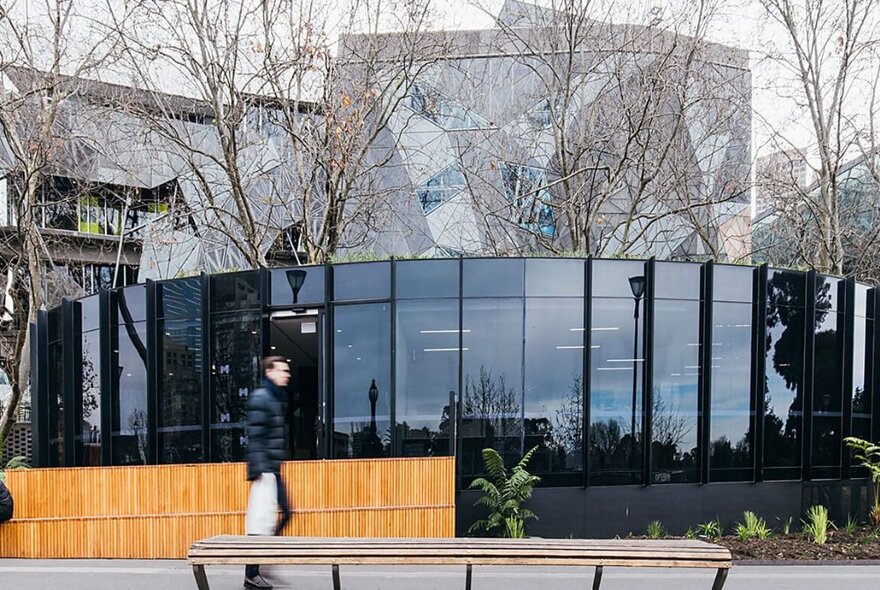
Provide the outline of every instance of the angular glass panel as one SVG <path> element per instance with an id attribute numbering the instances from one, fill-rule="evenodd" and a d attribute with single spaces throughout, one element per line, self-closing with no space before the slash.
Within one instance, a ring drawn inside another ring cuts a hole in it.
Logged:
<path id="1" fill-rule="evenodd" d="M 524 261 L 520 259 L 464 259 L 463 264 L 463 297 L 522 297 L 524 290 Z"/>
<path id="2" fill-rule="evenodd" d="M 333 269 L 334 287 L 334 300 L 338 301 L 345 300 L 390 299 L 390 262 L 371 262 L 334 265 Z"/>
<path id="3" fill-rule="evenodd" d="M 594 260 L 592 271 L 592 297 L 619 297 L 630 298 L 634 296 L 630 280 L 633 277 L 645 277 L 645 262 L 625 260 Z"/>
<path id="4" fill-rule="evenodd" d="M 653 366 L 654 376 L 652 406 L 652 482 L 657 483 L 678 483 L 699 481 L 699 460 L 697 439 L 699 414 L 698 407 L 698 396 L 700 368 L 700 305 L 698 301 L 656 300 L 655 305 L 655 341 Z M 713 355 L 713 367 L 721 359 Z"/>
<path id="5" fill-rule="evenodd" d="M 113 465 L 147 464 L 147 392 L 146 361 L 147 357 L 146 342 L 146 324 L 141 322 L 122 325 L 118 331 L 118 345 L 111 356 L 116 367 L 113 372 L 112 419 L 112 443 Z"/>
<path id="6" fill-rule="evenodd" d="M 260 311 L 246 311 L 232 314 L 211 315 L 211 378 L 213 395 L 211 413 L 211 447 L 212 461 L 226 462 L 246 460 L 247 439 L 246 435 L 247 401 L 258 384 L 261 376 L 259 363 L 261 354 Z"/>
<path id="7" fill-rule="evenodd" d="M 842 419 L 842 405 L 843 313 L 823 312 L 817 309 L 813 371 L 812 440 L 812 465 L 811 476 L 815 479 L 840 478 L 840 459 Z"/>
<path id="8" fill-rule="evenodd" d="M 764 480 L 781 479 L 796 480 L 801 478 L 801 445 L 803 412 L 802 381 L 804 366 L 804 311 L 798 308 L 770 305 L 768 309 L 765 336 L 767 346 L 765 359 L 766 367 L 764 420 L 764 446 L 763 450 Z M 780 295 L 780 300 L 786 299 Z"/>
<path id="9" fill-rule="evenodd" d="M 193 278 L 172 280 L 158 283 L 156 290 L 156 312 L 158 318 L 187 317 L 201 317 L 201 278 L 195 277 Z"/>
<path id="10" fill-rule="evenodd" d="M 754 414 L 751 402 L 751 359 L 753 306 L 749 303 L 737 303 L 715 302 L 713 306 L 712 354 L 714 358 L 711 370 L 711 390 L 709 472 L 710 481 L 752 481 L 754 477 L 752 453 L 753 445 L 752 423 Z"/>
<path id="11" fill-rule="evenodd" d="M 442 298 L 459 296 L 459 260 L 411 260 L 409 261 L 400 261 L 396 263 L 396 290 L 395 295 L 398 299 L 415 298 Z"/>
<path id="12" fill-rule="evenodd" d="M 296 305 L 321 304 L 325 303 L 325 266 L 302 266 L 288 269 L 274 269 L 270 271 L 270 297 L 272 306 L 276 307 Z"/>
<path id="13" fill-rule="evenodd" d="M 97 294 L 77 301 L 74 304 L 81 314 L 81 331 L 84 332 L 97 329 L 99 328 L 99 302 Z"/>
<path id="14" fill-rule="evenodd" d="M 537 446 L 539 450 L 533 457 L 529 466 L 529 472 L 540 474 L 547 485 L 583 485 L 583 446 L 584 395 L 583 382 L 584 342 L 584 307 L 582 299 L 532 298 L 526 300 L 524 427 L 525 451 Z"/>
<path id="15" fill-rule="evenodd" d="M 202 325 L 200 320 L 158 321 L 159 338 L 157 355 L 159 360 L 160 380 L 158 427 L 159 458 L 161 463 L 176 463 L 199 462 L 203 460 L 202 429 L 202 370 L 204 359 L 202 336 Z"/>
<path id="16" fill-rule="evenodd" d="M 448 300 L 433 300 L 402 301 L 397 304 L 396 335 L 396 368 L 397 430 L 400 447 L 398 456 L 450 456 L 454 401 L 458 391 L 459 359 L 459 301 Z"/>
<path id="17" fill-rule="evenodd" d="M 526 259 L 526 297 L 583 297 L 584 291 L 584 279 L 585 261 L 581 259 Z"/>
<path id="18" fill-rule="evenodd" d="M 259 308 L 261 296 L 260 291 L 260 274 L 256 271 L 248 271 L 250 272 L 222 274 L 211 276 L 211 312 L 218 312 Z"/>
<path id="19" fill-rule="evenodd" d="M 477 299 L 463 301 L 463 375 L 464 393 L 461 412 L 462 473 L 467 476 L 483 474 L 482 449 L 490 447 L 497 450 L 509 467 L 522 457 L 522 369 L 523 299 Z"/>
<path id="20" fill-rule="evenodd" d="M 713 296 L 715 301 L 721 301 L 751 303 L 753 299 L 754 268 L 729 265 L 714 265 L 713 272 Z"/>
<path id="21" fill-rule="evenodd" d="M 78 397 L 81 403 L 81 419 L 77 425 L 75 434 L 76 466 L 101 466 L 101 386 L 100 381 L 101 369 L 100 346 L 100 332 L 92 331 L 81 335 L 80 380 L 80 389 Z"/>
<path id="22" fill-rule="evenodd" d="M 843 311 L 842 307 L 843 303 L 843 290 L 845 283 L 842 279 L 817 275 L 816 280 L 816 313 L 827 312 Z"/>
<path id="23" fill-rule="evenodd" d="M 444 129 L 449 130 L 475 129 L 486 128 L 490 125 L 485 119 L 444 95 L 436 89 L 425 83 L 419 82 L 411 87 L 406 105 L 416 113 L 432 121 Z"/>
<path id="24" fill-rule="evenodd" d="M 142 285 L 135 286 L 119 289 L 115 292 L 116 308 L 116 312 L 111 314 L 111 319 L 118 325 L 134 322 L 144 321 L 146 318 L 146 288 Z"/>
<path id="25" fill-rule="evenodd" d="M 634 318 L 634 303 L 632 299 L 593 299 L 591 312 L 590 389 L 590 429 L 588 434 L 589 456 L 588 477 L 591 485 L 626 484 L 642 483 L 643 447 L 643 408 L 642 391 L 643 387 L 644 315 L 640 307 L 639 318 Z"/>
<path id="26" fill-rule="evenodd" d="M 655 298 L 700 300 L 701 296 L 701 272 L 702 268 L 701 264 L 682 262 L 656 262 L 655 267 Z"/>
<path id="27" fill-rule="evenodd" d="M 539 168 L 506 162 L 502 162 L 499 166 L 499 170 L 506 197 L 510 205 L 509 209 L 512 219 L 525 229 L 551 237 L 556 235 L 554 216 L 551 204 L 552 198 L 547 186 L 546 170 Z"/>
<path id="28" fill-rule="evenodd" d="M 467 184 L 459 165 L 451 165 L 429 179 L 415 191 L 423 210 L 426 215 L 447 201 L 466 188 Z"/>
<path id="29" fill-rule="evenodd" d="M 334 383 L 333 458 L 371 458 L 388 456 L 390 443 L 390 374 L 391 368 L 390 349 L 390 303 L 338 306 L 334 310 Z"/>

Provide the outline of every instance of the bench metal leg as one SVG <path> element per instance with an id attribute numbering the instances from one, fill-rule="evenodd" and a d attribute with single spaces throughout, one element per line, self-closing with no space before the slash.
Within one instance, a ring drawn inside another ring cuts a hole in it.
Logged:
<path id="1" fill-rule="evenodd" d="M 603 571 L 603 566 L 596 566 L 595 569 L 594 579 L 593 581 L 592 590 L 599 590 L 601 582 Z"/>
<path id="2" fill-rule="evenodd" d="M 472 576 L 472 566 L 471 564 L 467 564 L 466 569 L 466 579 L 465 590 L 471 590 Z"/>
<path id="3" fill-rule="evenodd" d="M 722 590 L 728 574 L 729 569 L 725 568 L 721 568 L 723 569 L 718 569 L 712 589 L 713 590 Z"/>
<path id="4" fill-rule="evenodd" d="M 205 572 L 204 565 L 193 565 L 193 571 L 198 590 L 209 590 L 209 586 Z"/>
<path id="5" fill-rule="evenodd" d="M 336 563 L 332 565 L 332 570 L 333 586 L 334 590 L 341 590 L 340 576 L 339 571 L 339 567 Z"/>

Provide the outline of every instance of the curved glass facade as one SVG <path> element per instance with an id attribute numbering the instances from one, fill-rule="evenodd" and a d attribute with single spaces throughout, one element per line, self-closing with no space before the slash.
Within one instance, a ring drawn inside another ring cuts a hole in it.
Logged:
<path id="1" fill-rule="evenodd" d="M 39 466 L 68 466 L 243 461 L 246 451 L 245 406 L 259 379 L 259 358 L 273 353 L 288 358 L 293 369 L 288 414 L 291 455 L 298 458 L 365 458 L 456 455 L 461 484 L 482 473 L 481 449 L 493 446 L 511 465 L 527 450 L 538 447 L 530 467 L 549 486 L 587 486 L 837 479 L 863 476 L 841 443 L 848 435 L 877 439 L 880 426 L 874 381 L 877 365 L 877 291 L 850 280 L 782 269 L 648 260 L 465 258 L 391 261 L 269 269 L 155 282 L 108 291 L 41 313 L 35 329 L 37 359 L 33 419 L 41 421 L 34 455 Z"/>

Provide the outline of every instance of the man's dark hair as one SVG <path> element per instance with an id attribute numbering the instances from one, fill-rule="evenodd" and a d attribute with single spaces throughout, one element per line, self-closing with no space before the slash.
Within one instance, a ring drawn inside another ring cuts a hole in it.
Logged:
<path id="1" fill-rule="evenodd" d="M 279 356 L 269 356 L 264 358 L 263 359 L 261 365 L 262 371 L 264 375 L 269 371 L 273 369 L 275 364 L 281 363 L 287 364 L 287 359 L 283 357 Z"/>

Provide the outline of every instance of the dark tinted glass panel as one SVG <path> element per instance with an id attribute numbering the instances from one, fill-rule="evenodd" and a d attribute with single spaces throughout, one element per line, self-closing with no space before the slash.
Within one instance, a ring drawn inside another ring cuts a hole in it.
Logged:
<path id="1" fill-rule="evenodd" d="M 396 298 L 436 298 L 459 297 L 459 260 L 415 260 L 413 261 L 401 261 L 396 263 Z"/>
<path id="2" fill-rule="evenodd" d="M 146 291 L 144 286 L 135 286 L 117 290 L 115 294 L 116 306 L 115 323 L 120 324 L 142 321 L 146 320 Z"/>
<path id="3" fill-rule="evenodd" d="M 100 396 L 101 392 L 100 383 L 101 362 L 100 355 L 100 332 L 94 331 L 81 335 L 81 346 L 79 396 L 81 403 L 81 419 L 77 425 L 75 436 L 77 456 L 76 461 L 77 466 L 97 466 L 101 464 L 101 411 Z"/>
<path id="4" fill-rule="evenodd" d="M 763 458 L 765 479 L 800 479 L 800 464 L 803 408 L 802 395 L 802 383 L 804 352 L 804 313 L 802 309 L 778 306 L 768 306 L 765 340 L 767 344 L 765 361 L 766 365 L 764 423 L 764 441 Z"/>
<path id="5" fill-rule="evenodd" d="M 114 390 L 112 398 L 113 410 L 113 438 L 112 443 L 113 465 L 147 464 L 147 433 L 146 328 L 144 323 L 122 325 L 118 331 L 118 344 L 112 357 L 116 364 L 113 374 L 113 386 Z"/>
<path id="6" fill-rule="evenodd" d="M 390 262 L 376 262 L 374 263 L 364 263 L 335 265 L 333 269 L 334 285 L 334 300 L 386 299 L 390 297 Z"/>
<path id="7" fill-rule="evenodd" d="M 464 259 L 463 264 L 463 292 L 465 297 L 521 297 L 524 291 L 523 278 L 524 261 L 520 259 Z"/>
<path id="8" fill-rule="evenodd" d="M 520 459 L 522 450 L 522 369 L 523 299 L 477 299 L 463 301 L 463 372 L 464 394 L 461 414 L 462 460 L 463 475 L 483 473 L 482 448 L 494 447 L 510 466 Z"/>
<path id="9" fill-rule="evenodd" d="M 541 475 L 546 485 L 581 485 L 583 481 L 583 430 L 584 408 L 583 375 L 584 331 L 584 307 L 582 299 L 544 299 L 532 298 L 526 302 L 525 373 L 525 410 L 524 427 L 526 451 L 536 446 L 540 449 L 533 457 L 529 466 L 530 471 Z"/>
<path id="10" fill-rule="evenodd" d="M 323 304 L 325 300 L 325 268 L 321 266 L 306 266 L 289 269 L 272 270 L 270 275 L 271 305 L 276 307 L 300 304 Z"/>
<path id="11" fill-rule="evenodd" d="M 160 462 L 165 463 L 199 462 L 203 459 L 202 434 L 202 367 L 204 361 L 201 320 L 177 320 L 158 322 L 159 340 L 158 355 L 160 375 L 159 410 L 158 423 Z"/>
<path id="12" fill-rule="evenodd" d="M 629 277 L 645 277 L 645 263 L 641 261 L 617 260 L 594 260 L 592 272 L 592 297 L 634 297 Z"/>
<path id="13" fill-rule="evenodd" d="M 711 388 L 709 475 L 710 481 L 750 481 L 754 478 L 752 454 L 752 436 L 751 370 L 752 322 L 753 305 L 745 303 L 729 303 L 715 302 L 713 308 Z"/>
<path id="14" fill-rule="evenodd" d="M 99 328 L 99 306 L 98 295 L 84 298 L 75 303 L 81 314 L 81 330 L 84 332 L 97 329 Z"/>
<path id="15" fill-rule="evenodd" d="M 390 304 L 368 304 L 336 307 L 334 311 L 334 385 L 333 456 L 339 458 L 366 458 L 387 456 L 390 442 Z"/>
<path id="16" fill-rule="evenodd" d="M 162 282 L 157 285 L 157 317 L 201 317 L 201 278 L 191 278 Z"/>
<path id="17" fill-rule="evenodd" d="M 49 428 L 50 466 L 60 466 L 64 464 L 63 452 L 64 448 L 64 412 L 65 408 L 64 399 L 64 373 L 63 350 L 61 342 L 55 342 L 48 345 L 48 383 L 47 391 L 49 402 Z"/>
<path id="18" fill-rule="evenodd" d="M 715 265 L 713 269 L 714 280 L 713 293 L 715 301 L 745 302 L 753 302 L 753 285 L 754 269 L 750 267 L 743 267 L 723 265 Z"/>
<path id="19" fill-rule="evenodd" d="M 832 311 L 842 311 L 843 294 L 844 280 L 818 275 L 816 279 L 816 309 L 817 313 Z"/>
<path id="20" fill-rule="evenodd" d="M 642 483 L 642 432 L 643 428 L 642 377 L 644 329 L 643 312 L 640 306 L 639 319 L 634 318 L 634 303 L 631 299 L 594 299 L 592 303 L 590 364 L 591 368 L 590 397 L 589 463 L 588 470 L 591 485 Z M 627 280 L 625 273 L 617 277 Z"/>
<path id="21" fill-rule="evenodd" d="M 212 460 L 223 462 L 246 460 L 246 407 L 248 398 L 260 381 L 260 315 L 258 311 L 230 314 L 211 315 L 211 375 L 213 396 L 211 414 L 211 446 Z"/>
<path id="22" fill-rule="evenodd" d="M 820 312 L 817 307 L 813 372 L 812 441 L 812 478 L 839 478 L 842 418 L 841 406 L 842 400 L 843 314 L 828 312 Z"/>
<path id="23" fill-rule="evenodd" d="M 852 428 L 852 436 L 872 441 L 872 397 L 868 378 L 870 371 L 869 363 L 872 359 L 873 345 L 873 321 L 856 318 L 854 325 L 853 353 Z M 859 467 L 854 467 L 851 473 L 854 477 L 867 477 L 866 469 Z"/>
<path id="24" fill-rule="evenodd" d="M 582 297 L 584 292 L 584 273 L 585 261 L 577 259 L 562 259 L 558 260 L 548 259 L 527 259 L 526 264 L 526 295 L 532 297 L 536 296 L 557 297 Z"/>
<path id="25" fill-rule="evenodd" d="M 654 295 L 658 298 L 683 299 L 701 299 L 701 265 L 694 263 L 670 262 L 658 262 L 655 266 L 656 286 Z"/>
<path id="26" fill-rule="evenodd" d="M 801 272 L 793 271 L 770 270 L 768 273 L 768 284 L 767 289 L 769 305 L 778 305 L 804 307 L 806 303 L 806 292 L 805 273 Z"/>
<path id="27" fill-rule="evenodd" d="M 256 271 L 215 275 L 211 277 L 211 312 L 233 311 L 237 310 L 259 308 L 260 304 L 260 274 Z"/>
<path id="28" fill-rule="evenodd" d="M 452 416 L 453 401 L 458 392 L 459 356 L 459 300 L 399 301 L 396 311 L 396 347 L 397 429 L 400 448 L 398 454 L 402 456 L 438 456 L 451 454 Z"/>
<path id="29" fill-rule="evenodd" d="M 61 308 L 60 306 L 49 311 L 47 320 L 48 322 L 48 337 L 49 341 L 60 340 L 62 331 Z"/>
<path id="30" fill-rule="evenodd" d="M 674 483 L 698 481 L 698 453 L 697 442 L 699 370 L 700 364 L 699 301 L 686 301 L 656 300 L 655 305 L 655 320 L 654 375 L 652 409 L 652 479 L 654 483 Z"/>

